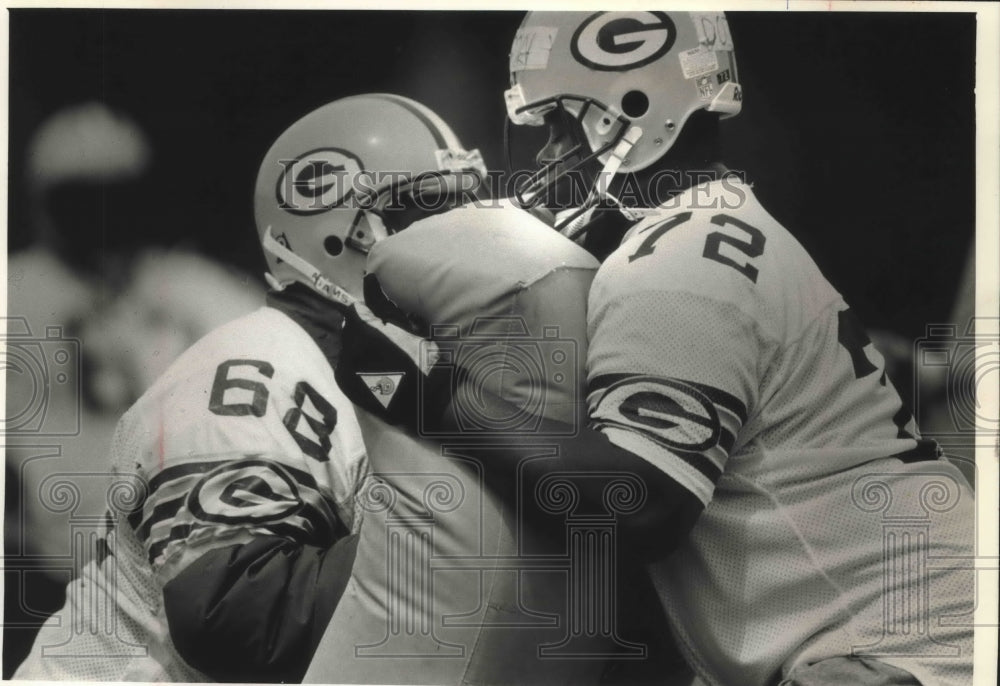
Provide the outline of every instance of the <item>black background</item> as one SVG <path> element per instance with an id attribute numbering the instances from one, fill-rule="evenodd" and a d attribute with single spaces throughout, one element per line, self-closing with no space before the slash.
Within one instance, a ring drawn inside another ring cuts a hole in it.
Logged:
<path id="1" fill-rule="evenodd" d="M 416 98 L 441 113 L 468 147 L 479 147 L 492 168 L 502 167 L 503 89 L 508 86 L 507 53 L 522 13 L 505 12 L 10 10 L 10 251 L 30 242 L 30 214 L 24 191 L 25 148 L 33 129 L 48 115 L 66 105 L 98 98 L 129 113 L 149 133 L 154 147 L 153 172 L 137 192 L 140 220 L 109 224 L 92 237 L 100 246 L 183 242 L 259 275 L 264 268 L 253 226 L 252 187 L 260 160 L 272 140 L 300 116 L 325 102 L 357 92 L 390 91 Z M 743 113 L 724 125 L 729 167 L 746 171 L 764 205 L 801 240 L 828 276 L 868 324 L 919 337 L 927 322 L 946 321 L 974 228 L 975 168 L 974 70 L 976 17 L 970 14 L 774 13 L 729 14 L 745 96 Z"/>

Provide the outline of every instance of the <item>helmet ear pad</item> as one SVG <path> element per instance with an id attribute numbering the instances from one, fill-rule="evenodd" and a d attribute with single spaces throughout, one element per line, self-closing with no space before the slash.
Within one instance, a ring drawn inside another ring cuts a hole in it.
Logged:
<path id="1" fill-rule="evenodd" d="M 625 93 L 621 98 L 620 108 L 623 114 L 632 119 L 635 119 L 644 116 L 649 109 L 650 103 L 648 96 L 641 90 L 633 89 Z"/>

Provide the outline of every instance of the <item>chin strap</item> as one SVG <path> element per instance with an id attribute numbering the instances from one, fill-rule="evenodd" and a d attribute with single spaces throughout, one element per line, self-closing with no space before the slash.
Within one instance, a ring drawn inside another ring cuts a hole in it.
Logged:
<path id="1" fill-rule="evenodd" d="M 622 138 L 610 153 L 608 159 L 600 173 L 599 182 L 595 187 L 595 190 L 599 185 L 601 178 L 607 177 L 609 185 L 614 175 L 618 172 L 631 150 L 643 135 L 643 131 L 641 127 L 633 125 L 629 127 Z"/>
<path id="2" fill-rule="evenodd" d="M 270 254 L 283 262 L 306 278 L 311 286 L 319 293 L 330 300 L 345 307 L 350 307 L 360 302 L 356 297 L 326 277 L 313 265 L 283 245 L 273 237 L 270 225 L 264 232 L 262 240 L 263 249 Z M 269 286 L 278 291 L 282 290 L 293 281 L 281 282 L 269 272 L 265 272 L 265 279 Z"/>
<path id="3" fill-rule="evenodd" d="M 606 190 L 626 159 L 630 151 L 640 139 L 643 134 L 643 128 L 631 125 L 610 153 L 608 159 L 599 174 L 593 188 L 582 206 L 559 214 L 567 214 L 571 217 L 565 225 L 560 226 L 557 218 L 556 228 L 564 235 L 573 240 L 580 236 L 591 217 L 593 209 L 601 199 L 607 199 L 614 203 L 625 217 L 633 221 L 648 215 L 654 210 L 646 208 L 625 208 L 618 199 Z"/>

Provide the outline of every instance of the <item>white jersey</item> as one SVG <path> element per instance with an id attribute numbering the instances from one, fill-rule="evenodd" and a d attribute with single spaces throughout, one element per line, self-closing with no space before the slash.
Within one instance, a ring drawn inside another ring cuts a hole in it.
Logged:
<path id="1" fill-rule="evenodd" d="M 361 523 L 354 510 L 355 490 L 367 473 L 367 459 L 353 407 L 335 384 L 332 368 L 312 338 L 287 315 L 267 306 L 215 330 L 186 351 L 119 421 L 111 452 L 115 477 L 108 501 L 114 512 L 104 554 L 69 585 L 66 604 L 41 631 L 30 656 L 15 675 L 20 678 L 152 681 L 206 681 L 208 677 L 188 667 L 174 650 L 169 634 L 162 602 L 162 585 L 208 549 L 246 542 L 256 535 L 282 536 L 308 544 L 328 541 L 331 535 L 357 532 Z"/>
<path id="2" fill-rule="evenodd" d="M 927 684 L 971 684 L 972 628 L 967 616 L 973 607 L 972 572 L 956 570 L 972 552 L 973 494 L 956 468 L 937 457 L 936 445 L 922 439 L 883 370 L 883 360 L 838 292 L 829 284 L 800 244 L 761 207 L 748 186 L 727 179 L 692 189 L 632 228 L 595 277 L 588 308 L 590 416 L 611 441 L 655 464 L 707 505 L 689 536 L 668 559 L 653 566 L 652 573 L 684 653 L 703 678 L 711 684 L 771 685 L 797 666 L 835 655 L 870 655 L 905 669 Z"/>

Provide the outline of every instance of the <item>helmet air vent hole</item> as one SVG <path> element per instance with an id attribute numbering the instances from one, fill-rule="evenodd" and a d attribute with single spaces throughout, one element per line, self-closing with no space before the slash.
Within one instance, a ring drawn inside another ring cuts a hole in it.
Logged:
<path id="1" fill-rule="evenodd" d="M 343 252 L 344 245 L 341 239 L 336 236 L 329 236 L 323 241 L 324 248 L 329 255 L 333 256 L 337 256 Z"/>
<path id="2" fill-rule="evenodd" d="M 665 126 L 668 131 L 672 131 L 674 130 L 676 125 L 675 124 L 672 120 L 668 120 L 667 122 L 666 120 Z"/>
<path id="3" fill-rule="evenodd" d="M 649 102 L 648 97 L 642 92 L 637 90 L 633 90 L 626 93 L 622 98 L 621 107 L 623 112 L 628 116 L 632 118 L 637 118 L 642 116 L 649 110 Z"/>

